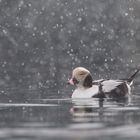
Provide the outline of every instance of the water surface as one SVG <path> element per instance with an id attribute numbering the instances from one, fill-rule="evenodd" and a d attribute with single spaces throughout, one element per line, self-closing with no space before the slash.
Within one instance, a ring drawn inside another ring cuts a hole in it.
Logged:
<path id="1" fill-rule="evenodd" d="M 140 101 L 139 103 L 140 98 L 139 93 L 132 95 L 131 100 L 121 100 L 117 101 L 110 99 L 101 100 L 95 99 L 77 100 L 73 100 L 70 98 L 60 98 L 52 96 L 49 98 L 33 98 L 32 94 L 36 95 L 36 91 L 28 91 L 31 98 L 25 98 L 19 99 L 14 96 L 9 95 L 7 91 L 7 96 L 1 98 L 0 109 L 0 139 L 9 140 L 13 139 L 24 140 L 22 139 L 31 140 L 36 140 L 55 139 L 59 140 L 72 139 L 78 139 L 82 140 L 87 139 L 91 140 L 94 139 L 98 140 L 102 139 L 107 140 L 111 140 L 112 138 L 118 140 L 132 140 L 140 140 Z M 8 101 L 8 94 L 10 98 Z M 14 89 L 13 93 L 16 92 Z"/>

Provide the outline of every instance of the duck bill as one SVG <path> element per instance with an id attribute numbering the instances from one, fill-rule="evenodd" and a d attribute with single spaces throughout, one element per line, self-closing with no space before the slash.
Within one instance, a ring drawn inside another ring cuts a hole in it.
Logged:
<path id="1" fill-rule="evenodd" d="M 71 77 L 70 81 L 69 79 L 67 83 L 71 85 L 74 85 L 73 79 Z"/>

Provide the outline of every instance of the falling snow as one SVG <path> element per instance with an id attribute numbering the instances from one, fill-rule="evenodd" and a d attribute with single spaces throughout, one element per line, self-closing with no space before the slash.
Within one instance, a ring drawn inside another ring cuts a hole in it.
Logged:
<path id="1" fill-rule="evenodd" d="M 0 0 L 1 17 L 0 20 L 0 34 L 1 38 L 0 45 L 0 63 L 1 69 L 0 86 L 11 87 L 24 87 L 28 89 L 57 88 L 59 92 L 68 78 L 72 68 L 79 66 L 84 66 L 95 71 L 95 78 L 105 77 L 109 78 L 111 73 L 113 73 L 114 77 L 121 73 L 123 75 L 140 65 L 140 49 L 139 45 L 140 39 L 140 24 L 139 1 L 114 1 L 116 0 L 99 2 L 98 0 L 90 1 L 79 0 L 63 1 L 59 0 L 33 1 L 34 0 L 28 1 L 20 0 L 16 2 L 12 1 L 10 3 L 4 0 Z"/>

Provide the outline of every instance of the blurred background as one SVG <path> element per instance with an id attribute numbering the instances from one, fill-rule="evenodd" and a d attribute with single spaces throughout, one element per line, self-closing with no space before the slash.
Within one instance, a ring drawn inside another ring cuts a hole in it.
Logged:
<path id="1" fill-rule="evenodd" d="M 40 90 L 44 91 L 33 95 L 40 96 L 45 98 L 49 94 L 48 90 L 56 90 L 55 95 L 63 93 L 61 91 L 72 87 L 66 87 L 66 81 L 71 75 L 71 70 L 78 66 L 83 66 L 90 70 L 94 78 L 94 79 L 105 78 L 124 78 L 133 73 L 136 68 L 140 67 L 140 10 L 140 0 L 131 1 L 133 0 L 0 0 L 0 81 L 1 95 L 5 96 L 8 90 L 15 89 L 19 91 L 26 90 Z M 20 96 L 23 98 L 28 95 L 26 95 L 24 91 Z"/>

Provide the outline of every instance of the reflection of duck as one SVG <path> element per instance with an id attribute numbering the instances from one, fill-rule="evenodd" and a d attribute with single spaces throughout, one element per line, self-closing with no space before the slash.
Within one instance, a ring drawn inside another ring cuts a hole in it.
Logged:
<path id="1" fill-rule="evenodd" d="M 100 99 L 90 98 L 88 99 L 77 99 L 79 100 L 75 99 L 72 99 L 73 106 L 70 110 L 70 112 L 73 116 L 78 117 L 82 117 L 83 116 L 87 117 L 90 116 L 94 116 L 101 115 L 103 112 L 103 107 L 104 99 L 102 98 Z M 79 118 L 75 118 L 77 119 Z"/>
<path id="2" fill-rule="evenodd" d="M 127 98 L 122 98 L 116 101 L 116 98 L 107 99 L 101 98 L 90 98 L 88 99 L 72 99 L 73 106 L 72 107 L 70 110 L 70 114 L 71 113 L 73 117 L 73 121 L 76 122 L 88 122 L 92 121 L 97 122 L 103 122 L 112 121 L 112 119 L 110 118 L 116 119 L 114 118 L 119 118 L 115 116 L 117 115 L 120 116 L 119 113 L 122 113 L 122 110 L 126 111 L 129 110 L 137 109 L 139 108 L 134 108 L 131 104 L 129 107 L 129 103 Z"/>
<path id="3" fill-rule="evenodd" d="M 92 77 L 89 71 L 86 69 L 82 67 L 78 67 L 74 69 L 72 73 L 72 78 L 67 82 L 72 85 L 76 85 L 77 87 L 73 93 L 72 96 L 72 98 L 90 98 L 95 97 L 102 98 L 106 97 L 113 98 L 111 97 L 116 98 L 125 97 L 130 94 L 131 88 L 132 87 L 130 87 L 132 83 L 134 78 L 139 71 L 140 69 L 135 72 L 132 76 L 126 79 L 118 80 L 105 80 L 103 79 L 95 81 L 92 80 Z"/>

